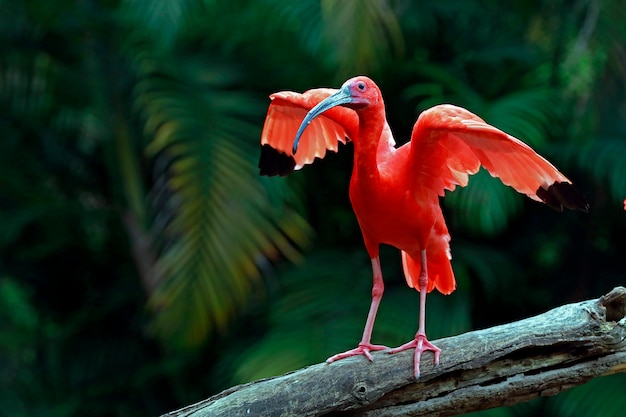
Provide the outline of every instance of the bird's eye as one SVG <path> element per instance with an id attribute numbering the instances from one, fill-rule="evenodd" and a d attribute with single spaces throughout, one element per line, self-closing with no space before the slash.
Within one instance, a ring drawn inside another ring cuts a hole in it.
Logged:
<path id="1" fill-rule="evenodd" d="M 364 92 L 366 89 L 366 84 L 363 82 L 359 82 L 356 87 L 360 92 Z"/>

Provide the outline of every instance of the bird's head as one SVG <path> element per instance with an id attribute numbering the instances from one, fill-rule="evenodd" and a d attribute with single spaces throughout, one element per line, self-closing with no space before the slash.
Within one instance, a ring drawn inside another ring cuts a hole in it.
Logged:
<path id="1" fill-rule="evenodd" d="M 382 99 L 380 90 L 374 82 L 369 78 L 365 76 L 358 76 L 350 79 L 345 82 L 338 91 L 320 102 L 309 111 L 303 120 L 297 132 L 293 146 L 293 153 L 296 153 L 298 145 L 301 135 L 314 118 L 334 107 L 341 105 L 358 111 L 374 104 L 378 104 Z"/>

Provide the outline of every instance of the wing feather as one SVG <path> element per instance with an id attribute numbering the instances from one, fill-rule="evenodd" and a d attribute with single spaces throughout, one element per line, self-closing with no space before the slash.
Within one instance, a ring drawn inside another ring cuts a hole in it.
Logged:
<path id="1" fill-rule="evenodd" d="M 505 184 L 537 201 L 541 201 L 560 211 L 563 207 L 588 211 L 588 205 L 584 198 L 573 189 L 571 182 L 549 162 L 520 140 L 488 124 L 477 116 L 462 108 L 451 105 L 439 105 L 423 112 L 414 126 L 411 143 L 411 156 L 416 172 L 422 172 L 416 178 L 419 187 L 428 188 L 440 196 L 444 195 L 445 190 L 452 190 L 457 186 L 467 186 L 468 175 L 475 174 L 481 165 L 493 176 L 498 178 Z M 431 181 L 439 177 L 442 181 Z M 571 188 L 571 192 L 563 190 Z"/>
<path id="2" fill-rule="evenodd" d="M 297 130 L 308 111 L 321 101 L 338 90 L 325 88 L 319 88 L 300 93 L 287 91 L 275 93 L 270 96 L 271 101 L 261 136 L 262 151 L 259 166 L 262 175 L 286 175 L 293 170 L 314 162 L 315 158 L 323 158 L 328 150 L 338 152 L 339 143 L 345 143 L 358 132 L 358 117 L 354 111 L 340 106 L 330 109 L 314 119 L 307 128 L 302 135 L 297 153 L 293 155 L 292 148 Z"/>

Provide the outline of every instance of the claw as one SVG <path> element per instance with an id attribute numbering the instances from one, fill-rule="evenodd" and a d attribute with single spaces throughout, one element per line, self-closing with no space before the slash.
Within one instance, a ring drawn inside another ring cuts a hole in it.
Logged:
<path id="1" fill-rule="evenodd" d="M 389 348 L 383 345 L 375 345 L 368 343 L 361 343 L 355 348 L 342 353 L 337 354 L 331 357 L 326 360 L 327 363 L 331 363 L 337 360 L 345 358 L 352 356 L 363 355 L 370 361 L 373 361 L 373 357 L 370 352 L 373 351 L 388 350 Z"/>
<path id="2" fill-rule="evenodd" d="M 419 333 L 415 337 L 415 339 L 389 351 L 390 354 L 397 353 L 411 348 L 415 348 L 414 359 L 414 373 L 416 380 L 420 375 L 420 363 L 422 354 L 426 351 L 433 351 L 434 355 L 434 364 L 438 366 L 441 349 L 432 344 L 427 338 L 425 334 Z"/>

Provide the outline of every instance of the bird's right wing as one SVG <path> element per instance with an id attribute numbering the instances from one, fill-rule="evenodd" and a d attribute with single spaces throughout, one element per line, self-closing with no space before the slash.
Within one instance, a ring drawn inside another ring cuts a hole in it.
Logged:
<path id="1" fill-rule="evenodd" d="M 504 183 L 535 200 L 543 202 L 553 208 L 559 210 L 566 208 L 587 211 L 589 206 L 583 197 L 575 190 L 570 181 L 549 162 L 520 140 L 490 125 L 474 114 L 460 107 L 449 105 L 438 105 L 422 113 L 414 126 L 411 143 L 410 156 L 417 188 L 428 189 L 443 197 L 445 190 L 453 190 L 457 185 L 464 186 L 468 184 L 468 175 L 476 173 L 481 165 L 493 176 L 498 178 Z"/>
<path id="2" fill-rule="evenodd" d="M 278 175 L 284 176 L 305 165 L 314 162 L 315 158 L 323 158 L 328 150 L 336 152 L 340 142 L 344 143 L 358 133 L 358 117 L 354 111 L 340 106 L 330 109 L 314 119 L 305 130 L 301 138 L 297 153 L 293 154 L 292 149 L 297 130 L 308 111 L 324 99 L 338 90 L 327 88 L 317 88 L 301 93 L 287 91 L 275 93 L 270 96 L 271 101 L 265 121 L 261 137 L 261 154 L 259 164 L 260 174 L 269 176 Z"/>

